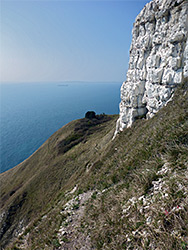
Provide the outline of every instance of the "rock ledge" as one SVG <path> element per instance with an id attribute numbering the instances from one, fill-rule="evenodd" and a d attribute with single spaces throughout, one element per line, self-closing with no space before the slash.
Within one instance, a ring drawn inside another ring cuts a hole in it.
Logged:
<path id="1" fill-rule="evenodd" d="M 121 91 L 120 116 L 117 122 L 115 135 L 126 127 L 130 127 L 135 119 L 142 117 L 150 118 L 154 115 L 165 105 L 171 100 L 175 88 L 182 82 L 183 78 L 188 77 L 188 43 L 187 39 L 188 31 L 188 0 L 154 0 L 147 4 L 138 16 L 135 21 L 132 33 L 132 42 L 130 52 L 129 68 L 127 74 L 127 80 L 122 84 Z"/>

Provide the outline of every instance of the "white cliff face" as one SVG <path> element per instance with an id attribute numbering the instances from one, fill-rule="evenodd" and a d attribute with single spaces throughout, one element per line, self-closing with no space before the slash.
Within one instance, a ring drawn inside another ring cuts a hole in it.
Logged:
<path id="1" fill-rule="evenodd" d="M 176 87 L 181 83 L 183 78 L 188 77 L 188 43 L 187 39 L 188 33 L 188 0 L 154 0 L 147 4 L 137 17 L 132 32 L 132 42 L 130 50 L 130 55 L 129 68 L 127 74 L 127 80 L 122 84 L 121 91 L 120 116 L 117 123 L 116 132 L 123 130 L 126 127 L 130 127 L 136 118 L 145 116 L 149 119 L 159 111 L 171 98 Z"/>

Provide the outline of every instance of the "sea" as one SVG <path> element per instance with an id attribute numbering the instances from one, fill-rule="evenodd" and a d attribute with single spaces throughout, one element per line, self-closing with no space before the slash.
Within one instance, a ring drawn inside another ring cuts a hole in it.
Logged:
<path id="1" fill-rule="evenodd" d="M 76 119 L 83 118 L 87 111 L 94 111 L 98 114 L 104 113 L 107 114 L 119 114 L 120 92 L 121 82 L 100 82 L 95 83 L 87 82 L 64 82 L 62 83 L 0 83 L 0 171 L 1 173 L 12 168 L 27 158 L 33 153 L 55 132 L 60 128 L 69 122 Z"/>

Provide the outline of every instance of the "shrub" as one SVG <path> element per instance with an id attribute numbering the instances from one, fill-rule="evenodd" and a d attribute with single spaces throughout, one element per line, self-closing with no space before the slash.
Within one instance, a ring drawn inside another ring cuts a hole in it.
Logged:
<path id="1" fill-rule="evenodd" d="M 90 119 L 96 118 L 96 113 L 93 111 L 88 111 L 87 113 L 86 111 L 85 118 Z"/>

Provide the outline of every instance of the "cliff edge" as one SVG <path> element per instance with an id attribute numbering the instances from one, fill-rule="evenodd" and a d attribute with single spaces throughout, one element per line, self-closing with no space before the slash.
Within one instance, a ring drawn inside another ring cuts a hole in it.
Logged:
<path id="1" fill-rule="evenodd" d="M 184 0 L 154 0 L 147 4 L 137 17 L 132 32 L 132 42 L 130 50 L 130 55 L 129 68 L 127 74 L 127 80 L 122 84 L 121 91 L 120 116 L 117 123 L 115 135 L 126 127 L 130 127 L 136 118 L 143 117 L 151 118 L 172 98 L 175 88 L 181 83 L 184 78 L 188 77 L 188 43 L 187 39 L 188 29 L 188 1 Z"/>

